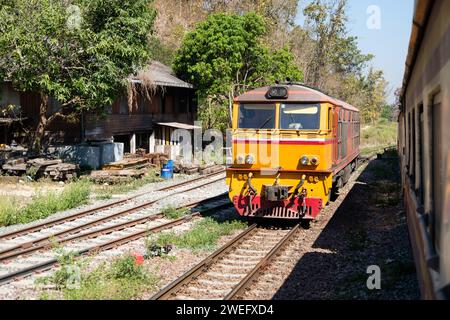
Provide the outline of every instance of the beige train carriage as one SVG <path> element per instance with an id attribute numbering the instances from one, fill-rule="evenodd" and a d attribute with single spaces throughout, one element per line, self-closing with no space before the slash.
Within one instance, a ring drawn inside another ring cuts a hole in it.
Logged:
<path id="1" fill-rule="evenodd" d="M 425 299 L 450 299 L 450 153 L 449 149 L 450 139 L 450 0 L 420 0 L 415 2 L 414 20 L 401 97 L 401 108 L 399 116 L 399 137 L 398 142 L 401 165 L 404 197 L 410 234 L 422 296 Z"/>

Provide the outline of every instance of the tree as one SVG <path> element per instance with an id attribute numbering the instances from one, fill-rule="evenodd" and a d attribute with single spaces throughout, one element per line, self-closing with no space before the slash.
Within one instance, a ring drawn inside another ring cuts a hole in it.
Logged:
<path id="1" fill-rule="evenodd" d="M 334 51 L 338 46 L 338 41 L 346 36 L 346 25 L 347 17 L 345 11 L 347 0 L 328 1 L 320 0 L 313 0 L 304 10 L 306 29 L 310 37 L 314 42 L 313 55 L 308 68 L 305 73 L 306 81 L 314 86 L 321 87 L 323 78 L 326 73 L 328 64 L 335 58 Z"/>
<path id="2" fill-rule="evenodd" d="M 302 80 L 302 74 L 294 63 L 294 58 L 287 48 L 283 48 L 271 51 L 260 42 L 266 31 L 265 25 L 262 17 L 252 12 L 244 15 L 228 14 L 213 14 L 205 21 L 197 25 L 196 29 L 187 34 L 180 49 L 175 56 L 174 69 L 180 77 L 194 85 L 198 90 L 201 99 L 208 107 L 221 106 L 228 106 L 228 115 L 230 115 L 234 97 L 252 88 L 272 83 L 277 79 L 281 80 L 288 77 L 294 80 Z M 228 117 L 228 125 L 232 119 Z"/>
<path id="3" fill-rule="evenodd" d="M 160 43 L 154 43 L 158 46 L 157 51 L 170 53 L 167 55 L 160 55 L 160 60 L 170 60 L 171 56 L 170 51 L 175 51 L 180 47 L 185 34 L 194 29 L 197 24 L 205 20 L 209 15 L 219 13 L 237 14 L 241 15 L 246 13 L 253 12 L 261 16 L 264 20 L 267 30 L 263 38 L 264 43 L 271 47 L 284 47 L 288 42 L 288 35 L 293 26 L 296 17 L 299 0 L 188 0 L 156 0 L 155 5 L 158 12 L 157 18 L 155 23 L 156 37 L 160 39 Z"/>
<path id="4" fill-rule="evenodd" d="M 16 89 L 40 93 L 40 102 L 39 121 L 29 145 L 31 151 L 39 151 L 46 128 L 55 117 L 75 117 L 83 111 L 100 112 L 115 99 L 125 87 L 127 77 L 135 72 L 148 62 L 150 55 L 148 44 L 148 37 L 152 29 L 155 13 L 150 0 L 2 0 L 0 10 L 0 75 L 11 82 Z M 49 98 L 55 98 L 61 107 L 50 115 Z"/>

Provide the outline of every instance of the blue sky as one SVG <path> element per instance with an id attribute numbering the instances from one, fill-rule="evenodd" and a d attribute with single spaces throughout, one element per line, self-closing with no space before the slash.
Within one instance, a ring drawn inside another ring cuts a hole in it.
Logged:
<path id="1" fill-rule="evenodd" d="M 349 18 L 348 29 L 350 34 L 358 37 L 359 46 L 363 53 L 370 53 L 376 56 L 371 64 L 376 68 L 383 70 L 390 87 L 389 101 L 394 103 L 394 92 L 396 88 L 401 87 L 403 76 L 405 63 L 412 23 L 414 0 L 349 0 L 348 13 Z M 368 29 L 367 22 L 371 15 L 367 13 L 368 7 L 374 5 L 380 9 L 380 29 Z M 304 20 L 302 13 L 304 6 L 310 1 L 300 0 L 299 14 L 296 21 L 298 24 L 302 25 Z"/>

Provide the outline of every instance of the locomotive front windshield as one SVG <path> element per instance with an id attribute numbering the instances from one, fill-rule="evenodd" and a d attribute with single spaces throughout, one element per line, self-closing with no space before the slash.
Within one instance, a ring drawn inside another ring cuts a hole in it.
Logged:
<path id="1" fill-rule="evenodd" d="M 276 104 L 243 104 L 239 106 L 238 128 L 245 129 L 275 129 L 276 108 Z"/>
<path id="2" fill-rule="evenodd" d="M 280 129 L 291 130 L 316 130 L 320 129 L 320 104 L 282 104 L 280 108 Z"/>

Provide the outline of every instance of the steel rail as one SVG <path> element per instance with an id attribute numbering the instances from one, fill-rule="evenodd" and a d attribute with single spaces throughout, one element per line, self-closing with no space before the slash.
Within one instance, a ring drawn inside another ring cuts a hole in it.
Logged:
<path id="1" fill-rule="evenodd" d="M 78 233 L 72 236 L 65 238 L 59 238 L 56 236 L 50 236 L 44 239 L 45 241 L 38 241 L 34 244 L 26 247 L 20 246 L 13 247 L 3 250 L 7 253 L 0 256 L 0 262 L 6 261 L 16 257 L 26 255 L 33 252 L 50 248 L 56 244 L 61 244 L 76 240 L 90 239 L 98 235 L 108 234 L 112 232 L 121 230 L 158 219 L 164 218 L 164 214 L 160 211 L 159 213 L 147 215 L 146 216 L 123 222 L 99 229 L 84 233 Z M 211 198 L 197 201 L 178 207 L 177 209 L 186 207 L 189 208 L 207 201 L 212 201 L 218 198 L 222 198 L 226 195 L 224 194 Z M 232 204 L 228 203 L 222 206 L 229 206 Z M 39 245 L 36 244 L 43 242 L 45 242 Z M 17 249 L 23 248 L 23 250 L 19 250 Z"/>
<path id="2" fill-rule="evenodd" d="M 262 274 L 262 269 L 264 268 L 275 259 L 277 255 L 285 246 L 289 244 L 289 240 L 290 240 L 298 233 L 299 229 L 299 225 L 296 225 L 288 234 L 283 237 L 280 241 L 260 262 L 248 273 L 246 277 L 241 280 L 234 288 L 223 300 L 233 300 L 242 295 L 242 294 L 252 283 L 256 281 L 258 277 Z"/>
<path id="3" fill-rule="evenodd" d="M 197 217 L 206 212 L 217 209 L 214 207 L 199 211 L 172 221 L 156 226 L 146 230 L 140 231 L 97 245 L 75 252 L 75 255 L 83 255 L 94 252 L 98 252 L 107 250 L 141 238 L 153 233 L 159 232 L 171 228 L 189 221 L 196 217 Z M 26 268 L 1 276 L 0 277 L 0 285 L 8 283 L 22 277 L 41 271 L 45 271 L 51 269 L 53 266 L 58 264 L 58 260 L 54 258 Z M 224 205 L 218 206 L 223 207 Z"/>
<path id="4" fill-rule="evenodd" d="M 193 279 L 200 274 L 212 264 L 235 247 L 235 246 L 241 242 L 249 235 L 255 233 L 258 225 L 254 224 L 248 228 L 232 240 L 217 250 L 212 254 L 199 263 L 180 277 L 165 287 L 160 291 L 149 299 L 152 300 L 166 300 L 175 295 L 185 284 L 189 283 Z"/>
<path id="5" fill-rule="evenodd" d="M 67 222 L 70 222 L 79 218 L 90 215 L 103 210 L 108 209 L 115 207 L 132 200 L 146 195 L 149 192 L 145 192 L 139 194 L 127 197 L 123 199 L 83 211 L 67 216 L 55 219 L 27 227 L 17 230 L 2 234 L 0 234 L 0 239 L 12 239 L 26 234 L 44 229 L 49 227 Z M 156 192 L 166 191 L 177 188 L 202 180 L 221 174 L 225 172 L 224 170 L 217 172 L 213 173 L 200 177 L 156 190 Z M 186 191 L 193 190 L 191 189 Z M 185 192 L 186 190 L 182 191 Z"/>
<path id="6" fill-rule="evenodd" d="M 162 197 L 158 199 L 147 202 L 132 208 L 123 210 L 113 214 L 69 228 L 49 235 L 16 245 L 0 251 L 0 262 L 3 258 L 3 256 L 7 255 L 17 250 L 29 248 L 37 244 L 44 242 L 48 242 L 50 238 L 63 236 L 64 235 L 70 234 L 76 231 L 80 231 L 93 226 L 121 217 L 146 208 L 151 206 L 159 201 L 167 198 L 174 194 L 170 194 Z M 206 183 L 202 185 L 198 186 L 182 191 L 182 192 L 186 192 L 194 190 L 198 188 L 206 186 L 222 180 L 223 179 L 218 179 Z"/>

